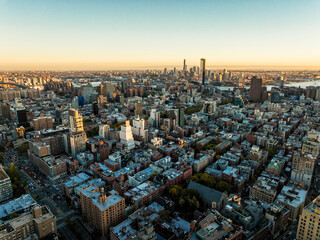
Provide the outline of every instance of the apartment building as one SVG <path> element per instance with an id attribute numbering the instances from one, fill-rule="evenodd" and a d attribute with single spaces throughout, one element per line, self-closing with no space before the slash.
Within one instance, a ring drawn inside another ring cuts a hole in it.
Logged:
<path id="1" fill-rule="evenodd" d="M 100 189 L 94 186 L 92 186 L 80 192 L 81 209 L 83 216 L 91 225 L 103 235 L 106 235 L 109 231 L 110 227 L 115 226 L 124 220 L 125 214 L 125 199 L 115 193 L 109 196 L 105 193 L 103 188 Z"/>

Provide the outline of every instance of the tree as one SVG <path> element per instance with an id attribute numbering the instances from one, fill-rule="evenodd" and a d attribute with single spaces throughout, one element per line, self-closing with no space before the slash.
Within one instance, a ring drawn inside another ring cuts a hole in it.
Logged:
<path id="1" fill-rule="evenodd" d="M 30 143 L 26 142 L 24 143 L 20 146 L 17 148 L 18 154 L 23 154 L 27 153 L 27 151 L 29 148 L 29 144 Z"/>
<path id="2" fill-rule="evenodd" d="M 178 201 L 180 194 L 181 189 L 182 191 L 182 187 L 178 185 L 173 185 L 168 188 L 168 193 L 169 197 L 175 201 L 175 202 Z"/>
<path id="3" fill-rule="evenodd" d="M 11 163 L 8 173 L 9 176 L 11 180 L 15 182 L 20 180 L 20 175 L 14 164 L 15 163 Z"/>
<path id="4" fill-rule="evenodd" d="M 152 181 L 153 181 L 155 177 L 159 175 L 157 172 L 155 172 L 151 174 L 150 179 Z"/>
<path id="5" fill-rule="evenodd" d="M 194 175 L 191 179 L 191 180 L 195 182 L 206 186 L 212 188 L 214 188 L 216 184 L 216 182 L 214 178 L 214 177 L 209 174 L 205 173 L 198 173 Z"/>
<path id="6" fill-rule="evenodd" d="M 203 107 L 203 104 L 199 104 L 191 107 L 186 108 L 185 113 L 189 115 L 190 115 L 197 112 L 201 111 Z"/>
<path id="7" fill-rule="evenodd" d="M 231 188 L 230 184 L 224 181 L 221 181 L 217 183 L 216 188 L 218 190 L 222 192 L 226 191 L 229 192 L 230 192 Z"/>

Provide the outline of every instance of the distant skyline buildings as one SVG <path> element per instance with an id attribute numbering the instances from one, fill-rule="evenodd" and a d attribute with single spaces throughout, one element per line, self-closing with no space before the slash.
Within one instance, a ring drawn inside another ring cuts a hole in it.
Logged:
<path id="1" fill-rule="evenodd" d="M 204 55 L 209 65 L 230 69 L 234 66 L 244 66 L 248 68 L 255 66 L 292 66 L 291 69 L 299 66 L 320 67 L 320 49 L 319 45 L 320 35 L 317 30 L 320 20 L 320 2 L 316 0 L 302 1 L 293 0 L 273 1 L 257 1 L 241 0 L 196 2 L 187 0 L 182 4 L 178 1 L 127 1 L 82 1 L 61 1 L 16 1 L 0 0 L 0 30 L 3 37 L 0 41 L 0 71 L 7 70 L 108 70 L 162 68 L 169 66 L 181 66 L 181 59 L 187 56 L 189 66 L 194 65 Z M 197 29 L 197 34 L 191 34 L 191 29 Z"/>
<path id="2" fill-rule="evenodd" d="M 206 73 L 206 60 L 203 58 L 201 58 L 200 61 L 200 78 L 202 81 L 202 85 L 206 84 L 205 83 Z"/>

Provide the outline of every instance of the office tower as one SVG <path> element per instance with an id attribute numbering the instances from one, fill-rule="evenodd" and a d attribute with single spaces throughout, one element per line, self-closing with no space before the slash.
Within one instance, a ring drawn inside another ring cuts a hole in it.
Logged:
<path id="1" fill-rule="evenodd" d="M 138 115 L 133 121 L 132 133 L 135 139 L 139 140 L 137 141 L 147 142 L 148 138 L 148 130 L 145 129 L 145 121 L 144 119 L 140 119 Z"/>
<path id="2" fill-rule="evenodd" d="M 185 75 L 186 77 L 187 70 L 186 59 L 184 59 L 183 66 L 184 77 Z"/>
<path id="3" fill-rule="evenodd" d="M 176 75 L 177 73 L 176 67 L 174 67 L 173 74 Z"/>
<path id="4" fill-rule="evenodd" d="M 203 57 L 200 61 L 200 72 L 202 81 L 202 85 L 206 84 L 205 83 L 205 63 L 206 61 Z"/>
<path id="5" fill-rule="evenodd" d="M 227 70 L 228 69 L 224 69 L 223 74 L 223 80 L 226 81 L 229 79 L 229 74 Z"/>
<path id="6" fill-rule="evenodd" d="M 1 176 L 0 183 L 0 202 L 8 199 L 12 197 L 13 197 L 13 191 L 10 178 L 9 177 L 2 167 L 0 165 L 0 172 Z"/>
<path id="7" fill-rule="evenodd" d="M 255 76 L 251 79 L 250 92 L 250 101 L 258 101 L 258 102 L 266 100 L 266 87 L 262 87 L 262 79 Z"/>
<path id="8" fill-rule="evenodd" d="M 185 121 L 185 115 L 184 117 L 185 113 L 184 112 L 185 108 L 184 104 L 178 104 L 179 120 L 177 123 L 180 127 L 184 127 Z"/>
<path id="9" fill-rule="evenodd" d="M 80 91 L 81 96 L 84 98 L 84 102 L 87 104 L 89 104 L 96 100 L 98 95 L 98 94 L 94 87 L 90 84 L 89 84 L 85 86 L 83 86 L 81 87 L 79 93 Z"/>
<path id="10" fill-rule="evenodd" d="M 17 110 L 17 116 L 18 122 L 20 126 L 29 127 L 30 125 L 27 118 L 27 110 L 23 109 L 19 110 Z"/>
<path id="11" fill-rule="evenodd" d="M 114 226 L 120 223 L 125 217 L 125 199 L 116 194 L 111 195 L 107 196 L 103 188 L 100 190 L 94 186 L 92 186 L 80 192 L 80 196 L 81 208 L 83 217 L 97 230 L 104 236 L 109 232 L 110 227 Z"/>
<path id="12" fill-rule="evenodd" d="M 298 226 L 296 238 L 297 240 L 314 239 L 319 239 L 320 237 L 320 196 L 319 196 L 315 199 L 305 207 L 304 207 L 300 216 Z"/>
<path id="13" fill-rule="evenodd" d="M 164 74 L 167 74 L 167 68 L 164 68 Z"/>
<path id="14" fill-rule="evenodd" d="M 71 154 L 75 157 L 78 153 L 86 150 L 86 145 L 87 137 L 83 127 L 83 119 L 81 115 L 79 115 L 78 111 L 74 109 L 70 109 L 69 111 L 70 139 L 69 137 L 70 141 L 66 141 L 66 144 L 70 143 L 70 146 Z"/>
<path id="15" fill-rule="evenodd" d="M 72 109 L 70 109 L 69 112 L 69 123 L 70 131 L 73 132 L 80 132 L 84 131 L 83 126 L 83 120 L 82 116 L 78 113 L 78 110 Z"/>
<path id="16" fill-rule="evenodd" d="M 141 116 L 143 114 L 142 103 L 143 102 L 136 102 L 135 105 L 135 115 L 137 116 Z"/>
<path id="17" fill-rule="evenodd" d="M 112 95 L 115 90 L 115 86 L 111 83 L 105 82 L 101 84 L 100 85 L 100 95 L 102 95 L 110 98 L 114 97 Z"/>
<path id="18" fill-rule="evenodd" d="M 135 146 L 134 140 L 131 127 L 130 122 L 131 121 L 127 120 L 124 125 L 121 126 L 120 137 L 120 141 L 130 150 L 134 148 Z"/>
<path id="19" fill-rule="evenodd" d="M 150 122 L 153 127 L 158 128 L 160 127 L 160 112 L 159 112 L 155 109 L 151 109 L 150 116 Z"/>
<path id="20" fill-rule="evenodd" d="M 100 115 L 99 114 L 99 109 L 97 101 L 96 101 L 92 103 L 92 113 L 96 116 Z"/>
<path id="21" fill-rule="evenodd" d="M 299 184 L 304 184 L 308 186 L 310 186 L 312 179 L 315 164 L 318 157 L 311 154 L 305 153 L 300 152 L 302 151 L 295 151 L 293 155 L 292 163 L 291 180 L 298 183 Z"/>
<path id="22" fill-rule="evenodd" d="M 73 97 L 71 105 L 72 108 L 78 110 L 79 108 L 79 101 L 78 96 L 74 96 L 76 97 Z"/>

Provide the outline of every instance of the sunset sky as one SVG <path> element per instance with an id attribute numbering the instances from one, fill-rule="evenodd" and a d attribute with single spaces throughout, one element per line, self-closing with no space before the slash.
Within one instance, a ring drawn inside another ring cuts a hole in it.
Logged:
<path id="1" fill-rule="evenodd" d="M 208 66 L 240 66 L 244 67 L 261 66 L 280 66 L 315 68 L 320 66 L 320 0 L 197 0 L 192 1 L 186 0 L 90 0 L 0 0 L 0 70 L 61 70 L 92 69 L 97 70 L 163 67 L 176 65 L 180 66 L 186 57 L 188 66 L 199 65 L 200 58 L 206 58 Z"/>

